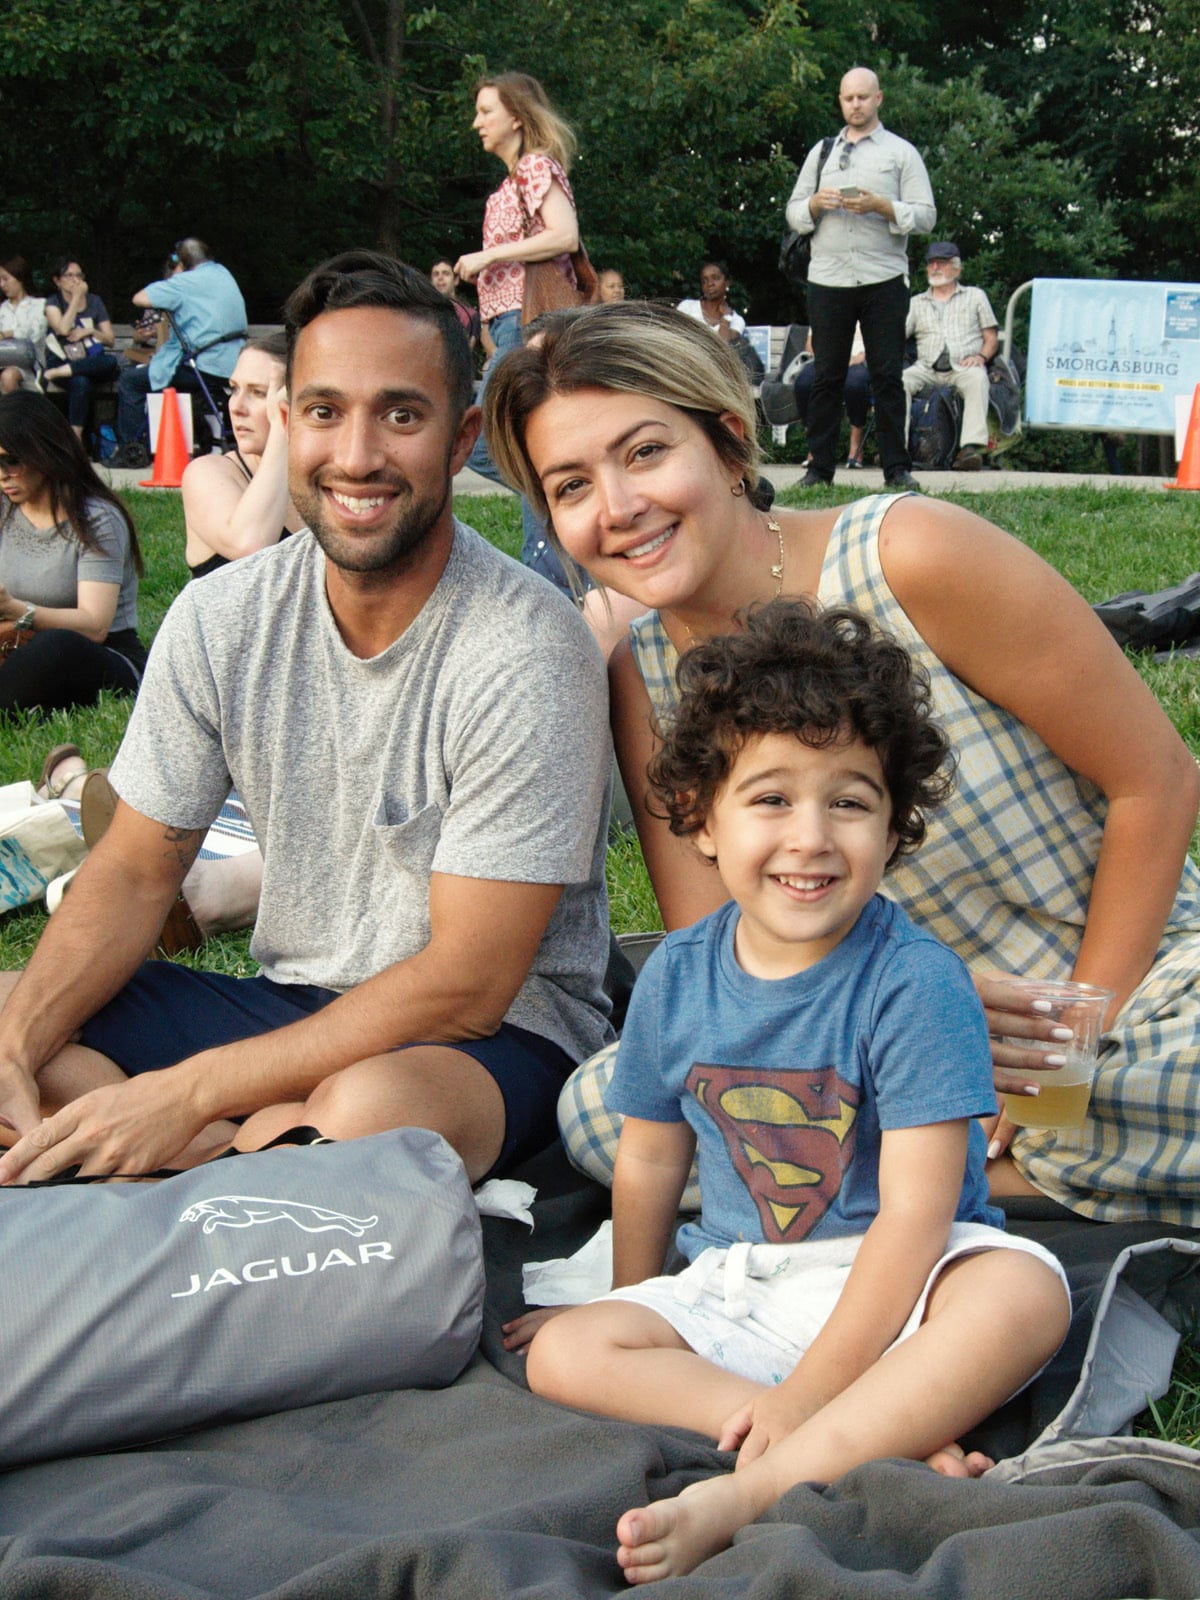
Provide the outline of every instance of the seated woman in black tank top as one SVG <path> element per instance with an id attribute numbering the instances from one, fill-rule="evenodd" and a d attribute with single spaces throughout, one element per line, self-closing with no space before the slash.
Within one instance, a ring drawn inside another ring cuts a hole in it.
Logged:
<path id="1" fill-rule="evenodd" d="M 282 332 L 246 343 L 232 375 L 229 410 L 237 447 L 227 455 L 198 457 L 184 471 L 182 486 L 186 531 L 186 558 L 192 578 L 199 578 L 238 558 L 269 547 L 304 525 L 288 496 L 286 435 L 278 404 L 285 387 L 286 350 Z"/>

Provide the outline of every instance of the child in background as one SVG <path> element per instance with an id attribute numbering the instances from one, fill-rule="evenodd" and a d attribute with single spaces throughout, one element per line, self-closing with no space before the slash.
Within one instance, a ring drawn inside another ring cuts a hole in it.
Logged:
<path id="1" fill-rule="evenodd" d="M 528 1378 L 535 1393 L 612 1416 L 692 1428 L 739 1452 L 738 1469 L 620 1518 L 618 1559 L 632 1583 L 689 1572 L 799 1481 L 832 1481 L 863 1461 L 886 1457 L 932 1458 L 1032 1379 L 1066 1335 L 1070 1305 L 1062 1268 L 1040 1247 L 1003 1233 L 1003 1216 L 987 1204 L 984 1134 L 975 1118 L 996 1111 L 985 1015 L 963 963 L 876 891 L 888 866 L 923 840 L 924 814 L 950 787 L 948 745 L 930 718 L 927 684 L 904 650 L 849 609 L 819 613 L 806 602 L 777 601 L 748 616 L 744 633 L 701 643 L 681 659 L 679 710 L 649 777 L 674 833 L 690 838 L 720 873 L 732 902 L 659 946 L 635 988 L 608 1102 L 624 1116 L 613 1191 L 614 1294 L 544 1324 L 529 1349 Z M 677 1236 L 689 1267 L 674 1279 L 661 1274 L 680 1197 L 697 1147 L 702 1210 Z"/>

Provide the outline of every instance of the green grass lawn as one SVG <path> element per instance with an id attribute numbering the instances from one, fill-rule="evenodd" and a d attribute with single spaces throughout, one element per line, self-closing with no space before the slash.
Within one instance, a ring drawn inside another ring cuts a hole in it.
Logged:
<path id="1" fill-rule="evenodd" d="M 1200 499 L 1193 495 L 1112 489 L 1032 489 L 945 497 L 999 524 L 1032 546 L 1093 603 L 1127 590 L 1167 588 L 1200 568 Z M 45 750 L 60 742 L 77 742 L 90 764 L 104 764 L 112 757 L 128 716 L 129 702 L 110 696 L 97 707 L 36 722 L 32 718 L 7 724 L 0 749 L 0 784 L 37 776 Z M 181 504 L 178 494 L 134 490 L 125 496 L 140 533 L 147 570 L 139 601 L 142 637 L 149 643 L 170 601 L 186 582 Z M 661 926 L 636 841 L 625 839 L 611 846 L 608 863 L 613 926 L 622 933 Z M 1171 1393 L 1142 1418 L 1141 1430 L 1200 1448 L 1200 1359 L 1193 1342 L 1181 1352 Z M 1200 759 L 1200 663 L 1187 659 L 1157 665 L 1147 659 L 1138 666 L 1193 752 Z M 497 546 L 516 556 L 520 546 L 520 515 L 515 498 L 498 495 L 461 500 L 457 512 Z M 44 913 L 36 908 L 0 916 L 0 970 L 23 966 L 45 923 Z M 245 935 L 211 940 L 194 960 L 197 965 L 239 973 L 251 971 Z M 850 498 L 842 489 L 782 495 L 783 504 L 832 505 Z"/>

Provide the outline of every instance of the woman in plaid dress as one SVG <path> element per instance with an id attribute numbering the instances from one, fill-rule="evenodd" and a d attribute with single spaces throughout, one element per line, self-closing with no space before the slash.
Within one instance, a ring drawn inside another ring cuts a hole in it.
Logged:
<path id="1" fill-rule="evenodd" d="M 1200 797 L 1197 765 L 1151 694 L 1081 597 L 1023 544 L 968 511 L 911 495 L 875 495 L 838 509 L 769 513 L 755 504 L 759 481 L 752 396 L 736 358 L 694 321 L 662 308 L 628 304 L 593 308 L 552 328 L 540 348 L 515 354 L 490 389 L 484 423 L 502 474 L 551 517 L 562 547 L 598 582 L 653 608 L 612 656 L 613 737 L 666 928 L 686 926 L 727 898 L 717 875 L 645 807 L 645 768 L 654 744 L 654 719 L 671 715 L 677 654 L 698 639 L 729 631 L 744 608 L 786 592 L 857 607 L 900 641 L 929 673 L 935 709 L 958 754 L 958 786 L 917 854 L 889 879 L 889 894 L 968 962 L 989 1012 L 997 1091 L 1021 1093 L 1036 1081 L 1034 1053 L 1001 1042 L 1001 1035 L 1038 1036 L 1046 1023 L 1002 1011 L 988 973 L 1074 978 L 1114 990 L 1089 1115 L 1078 1128 L 994 1130 L 990 1168 L 993 1194 L 1046 1196 L 1089 1218 L 1200 1223 L 1200 874 L 1187 855 Z M 572 1078 L 559 1109 L 564 1138 L 576 1163 L 600 1178 L 610 1173 L 618 1126 L 602 1104 L 611 1062 L 591 1061 Z"/>

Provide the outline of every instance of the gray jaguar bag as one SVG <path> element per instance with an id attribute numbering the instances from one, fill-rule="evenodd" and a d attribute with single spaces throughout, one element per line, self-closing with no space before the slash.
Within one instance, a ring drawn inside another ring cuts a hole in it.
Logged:
<path id="1" fill-rule="evenodd" d="M 446 1386 L 460 1373 L 478 1347 L 484 1280 L 478 1209 L 462 1164 L 441 1136 L 423 1129 L 402 1129 L 344 1143 L 279 1148 L 212 1163 L 157 1183 L 0 1189 L 0 1282 L 3 1286 L 0 1400 L 0 1467 L 156 1439 L 201 1423 L 235 1420 L 391 1388 Z"/>

